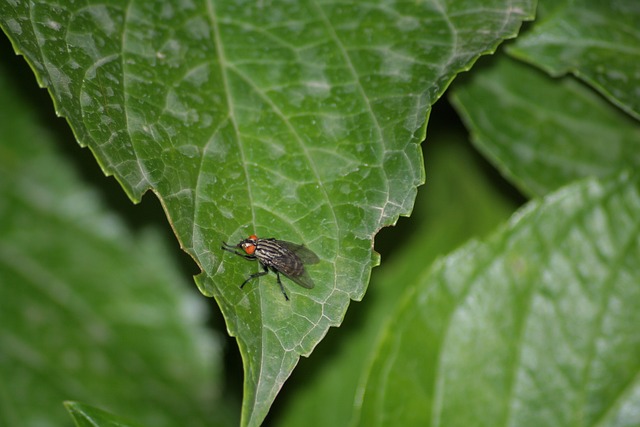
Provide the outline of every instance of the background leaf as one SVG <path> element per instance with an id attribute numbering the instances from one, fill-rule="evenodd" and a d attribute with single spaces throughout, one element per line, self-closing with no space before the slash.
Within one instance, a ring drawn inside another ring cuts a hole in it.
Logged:
<path id="1" fill-rule="evenodd" d="M 535 25 L 534 29 L 515 43 L 510 52 L 519 58 L 534 64 L 555 76 L 571 73 L 583 80 L 600 92 L 612 102 L 637 119 L 640 119 L 640 98 L 637 92 L 640 80 L 636 64 L 640 62 L 640 53 L 637 48 L 640 43 L 640 6 L 636 0 L 622 0 L 614 2 L 602 2 L 598 0 L 564 0 L 559 2 L 555 1 L 540 1 L 544 4 L 543 11 L 548 8 L 552 10 L 543 22 Z"/>
<path id="2" fill-rule="evenodd" d="M 59 153 L 55 146 L 60 143 L 34 113 L 33 106 L 15 93 L 18 86 L 2 62 L 0 69 L 0 93 L 9 101 L 0 104 L 0 298 L 0 426 L 67 425 L 70 421 L 61 403 L 68 398 L 97 402 L 104 407 L 149 425 L 160 426 L 217 424 L 234 419 L 230 408 L 221 404 L 220 342 L 204 328 L 205 306 L 188 290 L 183 276 L 158 229 L 150 227 L 135 233 L 112 211 L 105 209 L 100 192 L 87 185 L 73 161 Z"/>
<path id="3" fill-rule="evenodd" d="M 114 174 L 134 201 L 148 188 L 157 193 L 183 248 L 192 256 L 205 273 L 197 279 L 203 293 L 217 297 L 230 333 L 237 336 L 245 365 L 244 424 L 259 424 L 301 354 L 309 354 L 331 326 L 340 324 L 351 299 L 361 299 L 377 256 L 372 251 L 372 234 L 411 210 L 417 187 L 424 180 L 420 147 L 430 106 L 459 71 L 468 68 L 480 54 L 491 51 L 504 39 L 515 34 L 522 20 L 532 15 L 533 1 L 495 2 L 377 4 L 225 2 L 176 3 L 124 2 L 76 4 L 72 2 L 2 3 L 0 24 L 52 93 L 58 113 L 67 117 L 81 143 L 90 147 L 107 174 Z M 312 292 L 289 286 L 292 302 L 284 302 L 271 276 L 243 291 L 236 287 L 252 269 L 238 258 L 222 263 L 220 240 L 235 242 L 253 232 L 306 244 L 325 261 L 310 271 L 318 286 Z"/>
<path id="4" fill-rule="evenodd" d="M 65 402 L 65 407 L 73 418 L 77 427 L 136 427 L 138 425 L 91 406 L 76 402 Z"/>
<path id="5" fill-rule="evenodd" d="M 509 227 L 495 235 L 484 244 L 471 243 L 440 262 L 414 292 L 409 293 L 386 330 L 367 382 L 360 420 L 360 425 L 477 425 L 560 426 L 578 423 L 586 425 L 634 425 L 640 422 L 637 415 L 638 393 L 637 373 L 640 368 L 640 336 L 637 329 L 640 273 L 637 260 L 640 256 L 640 182 L 637 176 L 624 175 L 616 179 L 599 181 L 591 180 L 565 188 L 539 202 L 532 202 L 515 217 Z"/>
<path id="6" fill-rule="evenodd" d="M 640 167 L 640 128 L 636 122 L 589 89 L 571 78 L 552 79 L 529 66 L 503 56 L 483 63 L 484 67 L 470 78 L 455 86 L 449 97 L 472 133 L 474 143 L 503 174 L 528 195 L 544 195 L 581 177 L 615 175 L 622 167 L 636 168 Z"/>

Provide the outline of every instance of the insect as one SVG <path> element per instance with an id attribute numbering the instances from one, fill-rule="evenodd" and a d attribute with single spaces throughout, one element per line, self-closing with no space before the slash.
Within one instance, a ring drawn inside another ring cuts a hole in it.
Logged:
<path id="1" fill-rule="evenodd" d="M 287 302 L 289 298 L 281 281 L 280 277 L 281 273 L 292 281 L 305 288 L 310 289 L 314 287 L 314 283 L 305 269 L 305 264 L 314 264 L 319 262 L 319 257 L 305 246 L 272 238 L 262 239 L 253 234 L 248 237 L 234 246 L 224 242 L 221 248 L 251 261 L 257 260 L 264 271 L 252 274 L 241 284 L 240 289 L 251 280 L 268 274 L 269 270 L 276 274 L 277 282 Z M 240 248 L 243 252 L 238 251 Z"/>

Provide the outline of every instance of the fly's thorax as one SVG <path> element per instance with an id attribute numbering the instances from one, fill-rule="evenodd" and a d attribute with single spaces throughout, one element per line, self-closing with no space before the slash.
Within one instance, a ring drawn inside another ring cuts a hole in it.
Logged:
<path id="1" fill-rule="evenodd" d="M 254 254 L 260 262 L 269 267 L 272 267 L 289 276 L 298 276 L 304 273 L 304 265 L 300 258 L 294 253 L 274 239 L 259 239 L 256 246 Z"/>

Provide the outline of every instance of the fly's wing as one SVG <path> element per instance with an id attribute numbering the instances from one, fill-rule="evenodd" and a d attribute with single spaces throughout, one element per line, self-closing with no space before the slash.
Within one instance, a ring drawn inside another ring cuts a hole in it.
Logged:
<path id="1" fill-rule="evenodd" d="M 294 254 L 305 264 L 311 265 L 319 262 L 320 261 L 317 255 L 309 249 L 302 245 L 297 244 L 285 241 L 277 240 L 277 243 L 284 247 L 288 250 Z"/>
<path id="2" fill-rule="evenodd" d="M 314 283 L 310 276 L 309 275 L 306 270 L 303 270 L 301 275 L 295 276 L 291 276 L 285 273 L 282 273 L 291 280 L 295 282 L 297 284 L 303 287 L 308 289 L 312 289 L 314 287 Z"/>
<path id="3" fill-rule="evenodd" d="M 305 264 L 314 264 L 319 262 L 317 255 L 307 248 L 303 246 L 289 242 L 277 240 L 276 242 L 283 250 L 282 256 L 276 256 L 271 260 L 274 267 L 281 273 L 302 287 L 310 289 L 314 287 L 314 283 L 304 267 Z"/>

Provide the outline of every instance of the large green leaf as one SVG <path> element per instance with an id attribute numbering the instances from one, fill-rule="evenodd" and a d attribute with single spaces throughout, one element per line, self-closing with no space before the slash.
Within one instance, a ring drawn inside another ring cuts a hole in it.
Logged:
<path id="1" fill-rule="evenodd" d="M 543 195 L 575 180 L 588 176 L 605 176 L 625 168 L 640 168 L 640 127 L 638 123 L 586 87 L 570 77 L 552 79 L 535 69 L 504 56 L 494 60 L 454 89 L 451 98 L 470 130 L 475 144 L 505 176 L 530 195 Z"/>
<path id="2" fill-rule="evenodd" d="M 204 271 L 197 281 L 203 293 L 214 296 L 223 311 L 230 334 L 237 336 L 245 365 L 244 424 L 258 425 L 301 354 L 308 355 L 332 325 L 339 325 L 351 299 L 362 299 L 376 257 L 371 248 L 374 233 L 411 210 L 416 191 L 424 176 L 418 143 L 423 139 L 428 109 L 458 72 L 469 67 L 479 55 L 493 50 L 504 39 L 515 34 L 522 20 L 532 15 L 533 0 L 474 2 L 337 3 L 304 1 L 287 3 L 252 1 L 182 2 L 5 2 L 0 5 L 0 25 L 9 34 L 17 51 L 27 56 L 40 82 L 51 90 L 58 113 L 68 119 L 81 144 L 89 146 L 107 174 L 114 174 L 134 201 L 150 188 L 158 195 L 182 246 Z M 323 260 L 309 271 L 318 286 L 310 291 L 286 283 L 292 301 L 284 301 L 272 276 L 239 290 L 238 286 L 255 268 L 220 250 L 221 240 L 235 242 L 253 232 L 306 244 Z"/>
<path id="3" fill-rule="evenodd" d="M 640 177 L 624 174 L 616 179 L 590 180 L 563 189 L 525 207 L 506 228 L 484 243 L 471 243 L 438 263 L 399 307 L 384 336 L 371 369 L 362 402 L 360 425 L 535 426 L 570 426 L 574 425 L 623 426 L 638 425 L 640 353 L 640 262 Z"/>
<path id="4" fill-rule="evenodd" d="M 640 61 L 640 7 L 637 0 L 620 0 L 612 1 L 590 0 L 540 0 L 552 10 L 543 22 L 536 24 L 531 32 L 520 38 L 510 51 L 514 55 L 538 66 L 555 76 L 572 73 L 590 84 L 622 109 L 640 120 L 640 97 L 637 89 L 640 85 L 640 76 L 637 65 Z"/>
<path id="5" fill-rule="evenodd" d="M 9 78 L 5 61 L 0 66 L 0 92 L 6 102 L 0 102 L 0 281 L 0 426 L 17 426 L 70 425 L 62 404 L 67 398 L 91 401 L 146 424 L 156 426 L 183 426 L 220 425 L 231 418 L 231 408 L 221 405 L 218 389 L 221 385 L 219 343 L 205 329 L 205 307 L 189 290 L 159 230 L 150 228 L 135 233 L 99 200 L 101 193 L 87 186 L 76 169 L 77 165 L 53 149 L 59 144 L 22 96 L 17 95 L 15 80 Z"/>

